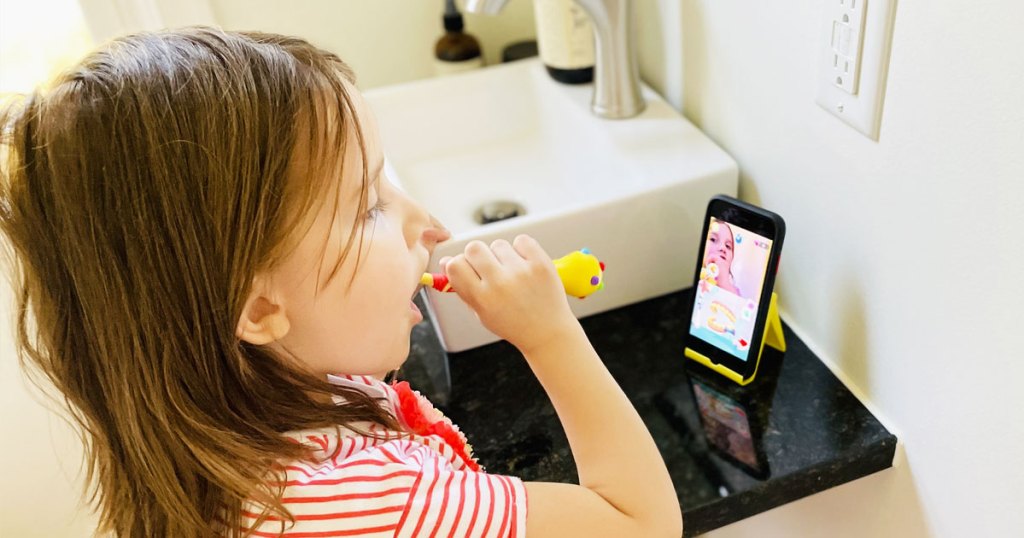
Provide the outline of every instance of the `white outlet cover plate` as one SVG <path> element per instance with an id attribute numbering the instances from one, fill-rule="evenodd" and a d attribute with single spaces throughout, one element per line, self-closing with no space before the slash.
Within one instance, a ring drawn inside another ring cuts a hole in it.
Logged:
<path id="1" fill-rule="evenodd" d="M 866 9 L 862 29 L 862 44 L 858 63 L 859 77 L 855 94 L 851 94 L 835 84 L 833 63 L 834 57 L 832 42 L 833 26 L 836 12 L 841 9 L 840 0 L 827 0 L 823 2 L 822 23 L 819 44 L 819 68 L 817 72 L 817 92 L 816 101 L 819 105 L 873 140 L 878 140 L 890 51 L 895 10 L 895 0 L 855 0 L 864 3 Z"/>

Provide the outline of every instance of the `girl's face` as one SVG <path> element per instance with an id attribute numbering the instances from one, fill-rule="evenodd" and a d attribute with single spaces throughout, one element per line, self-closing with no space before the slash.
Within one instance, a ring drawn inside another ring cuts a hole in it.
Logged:
<path id="1" fill-rule="evenodd" d="M 706 243 L 703 264 L 705 265 L 710 262 L 717 263 L 722 271 L 728 272 L 734 256 L 734 249 L 733 236 L 730 228 L 727 224 L 717 221 L 712 223 Z"/>
<path id="2" fill-rule="evenodd" d="M 363 163 L 354 132 L 348 133 L 337 211 L 332 203 L 323 203 L 312 225 L 295 250 L 269 277 L 263 313 L 272 316 L 279 315 L 277 333 L 269 345 L 286 356 L 295 356 L 306 368 L 321 374 L 381 375 L 400 366 L 408 356 L 411 330 L 423 317 L 412 301 L 435 244 L 449 238 L 449 233 L 420 206 L 386 178 L 383 171 L 383 157 L 375 119 L 355 88 L 348 85 L 363 131 L 367 163 Z M 363 166 L 367 167 L 371 184 L 365 213 L 357 216 Z M 332 278 L 327 279 L 353 233 L 356 241 Z M 293 168 L 291 180 L 302 181 L 307 168 L 300 159 Z M 358 227 L 353 230 L 352 223 L 358 217 Z"/>

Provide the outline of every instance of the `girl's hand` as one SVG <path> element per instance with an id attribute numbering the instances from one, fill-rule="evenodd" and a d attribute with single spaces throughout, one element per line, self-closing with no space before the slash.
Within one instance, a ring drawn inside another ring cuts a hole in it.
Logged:
<path id="1" fill-rule="evenodd" d="M 572 312 L 552 261 L 532 238 L 520 235 L 512 244 L 498 240 L 489 246 L 477 241 L 467 244 L 463 254 L 441 262 L 456 292 L 477 314 L 486 327 L 519 348 L 542 387 L 547 392 L 565 430 L 580 479 L 580 485 L 545 482 L 525 483 L 530 505 L 526 526 L 527 535 L 538 538 L 570 536 L 610 537 L 633 536 L 677 538 L 682 535 L 682 515 L 674 486 L 657 446 L 641 418 L 600 359 Z"/>
<path id="2" fill-rule="evenodd" d="M 579 324 L 570 310 L 564 289 L 551 259 L 534 239 L 525 235 L 518 235 L 511 244 L 504 240 L 496 240 L 489 247 L 479 240 L 467 244 L 463 253 L 441 263 L 455 291 L 476 313 L 485 327 L 500 337 L 507 340 L 525 354 L 579 330 Z"/>

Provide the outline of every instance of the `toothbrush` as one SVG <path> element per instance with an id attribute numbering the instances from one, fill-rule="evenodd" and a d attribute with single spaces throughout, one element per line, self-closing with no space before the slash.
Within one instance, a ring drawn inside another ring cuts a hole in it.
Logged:
<path id="1" fill-rule="evenodd" d="M 567 294 L 582 299 L 594 292 L 604 288 L 603 272 L 606 266 L 586 248 L 570 253 L 553 261 Z M 423 273 L 420 283 L 441 292 L 454 292 L 446 274 L 441 273 Z"/>

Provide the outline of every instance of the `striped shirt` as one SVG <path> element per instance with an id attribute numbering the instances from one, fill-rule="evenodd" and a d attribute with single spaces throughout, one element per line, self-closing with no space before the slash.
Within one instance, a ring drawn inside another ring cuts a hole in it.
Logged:
<path id="1" fill-rule="evenodd" d="M 290 432 L 288 436 L 313 448 L 315 456 L 310 460 L 288 462 L 285 468 L 285 485 L 282 502 L 295 518 L 294 524 L 273 517 L 253 530 L 252 536 L 325 537 L 357 536 L 364 537 L 520 537 L 525 534 L 527 499 L 522 481 L 514 477 L 489 474 L 476 469 L 475 461 L 467 462 L 463 454 L 472 450 L 467 444 L 462 455 L 439 435 L 421 435 L 386 430 L 379 425 L 367 422 L 353 425 L 382 437 L 377 439 L 340 428 Z M 407 426 L 394 388 L 374 378 L 363 376 L 330 376 L 330 382 L 359 389 L 373 397 L 385 398 L 382 404 Z M 250 504 L 242 508 L 242 525 L 250 530 L 261 510 Z M 423 407 L 447 421 L 425 398 L 420 397 Z"/>

